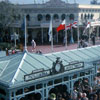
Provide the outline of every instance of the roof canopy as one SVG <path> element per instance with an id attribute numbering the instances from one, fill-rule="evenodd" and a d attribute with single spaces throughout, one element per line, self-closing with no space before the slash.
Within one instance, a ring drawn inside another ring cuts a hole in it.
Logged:
<path id="1" fill-rule="evenodd" d="M 52 68 L 53 61 L 54 62 L 55 62 L 57 57 L 60 57 L 61 61 L 62 59 L 62 63 L 63 65 L 67 65 L 70 63 L 68 62 L 78 61 L 82 61 L 86 63 L 86 62 L 90 62 L 98 60 L 100 60 L 100 46 L 92 46 L 94 47 L 89 47 L 85 48 L 65 51 L 55 53 L 45 54 L 46 55 L 40 54 L 42 55 L 33 53 L 26 52 L 19 54 L 12 55 L 4 57 L 1 57 L 0 60 L 0 82 L 3 84 L 5 84 L 9 86 L 18 84 L 22 82 L 24 83 L 24 75 L 29 74 L 33 71 L 35 70 L 42 69 L 42 68 L 46 70 Z M 32 81 L 35 82 L 35 80 Z M 89 66 L 84 66 L 87 67 Z"/>

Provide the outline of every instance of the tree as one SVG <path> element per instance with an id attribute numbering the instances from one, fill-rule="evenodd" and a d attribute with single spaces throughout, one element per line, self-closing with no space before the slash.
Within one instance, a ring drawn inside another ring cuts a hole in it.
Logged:
<path id="1" fill-rule="evenodd" d="M 4 33 L 6 29 L 7 31 L 7 28 L 17 19 L 15 18 L 19 18 L 20 17 L 17 9 L 16 10 L 16 5 L 12 4 L 7 0 L 0 2 L 0 28 L 2 28 L 2 30 Z"/>

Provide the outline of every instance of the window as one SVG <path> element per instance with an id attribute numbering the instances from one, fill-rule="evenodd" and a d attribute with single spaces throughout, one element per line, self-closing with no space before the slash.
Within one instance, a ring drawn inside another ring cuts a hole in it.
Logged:
<path id="1" fill-rule="evenodd" d="M 37 17 L 38 21 L 41 21 L 43 18 L 44 17 L 40 14 L 38 14 Z"/>
<path id="2" fill-rule="evenodd" d="M 85 19 L 87 19 L 87 15 L 85 13 L 84 18 Z"/>
<path id="3" fill-rule="evenodd" d="M 91 19 L 93 19 L 94 15 L 95 14 L 91 14 Z"/>
<path id="4" fill-rule="evenodd" d="M 47 14 L 46 16 L 46 20 L 49 21 L 50 21 L 51 17 L 50 14 Z"/>
<path id="5" fill-rule="evenodd" d="M 69 17 L 70 20 L 74 20 L 74 14 L 70 14 Z"/>
<path id="6" fill-rule="evenodd" d="M 62 14 L 61 17 L 62 20 L 64 20 L 66 15 L 64 14 Z"/>
<path id="7" fill-rule="evenodd" d="M 59 18 L 58 14 L 56 14 L 53 16 L 54 20 L 59 19 Z"/>
<path id="8" fill-rule="evenodd" d="M 88 19 L 90 19 L 90 14 L 87 15 Z"/>
<path id="9" fill-rule="evenodd" d="M 81 14 L 81 19 L 83 19 L 83 14 Z"/>
<path id="10" fill-rule="evenodd" d="M 26 15 L 27 20 L 30 21 L 30 15 L 28 15 L 30 14 Z"/>

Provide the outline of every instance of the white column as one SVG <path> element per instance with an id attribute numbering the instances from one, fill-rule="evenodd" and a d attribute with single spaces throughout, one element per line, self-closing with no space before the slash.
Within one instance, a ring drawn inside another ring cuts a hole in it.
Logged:
<path id="1" fill-rule="evenodd" d="M 67 49 L 67 27 L 66 29 L 67 23 L 66 22 L 67 18 L 65 18 L 65 41 L 66 39 L 65 46 L 66 51 Z"/>
<path id="2" fill-rule="evenodd" d="M 99 39 L 99 26 L 97 26 L 97 39 Z"/>
<path id="3" fill-rule="evenodd" d="M 79 20 L 77 24 L 78 25 L 77 28 L 77 35 L 78 47 L 79 45 L 79 37 L 80 37 L 79 33 L 80 35 L 79 30 Z"/>
<path id="4" fill-rule="evenodd" d="M 90 23 L 89 34 L 89 47 L 90 45 L 90 41 L 91 29 L 91 25 Z"/>
<path id="5" fill-rule="evenodd" d="M 53 21 L 53 17 L 51 15 L 51 29 L 52 27 L 51 31 L 52 29 L 51 34 L 51 51 L 53 52 L 54 51 L 53 48 L 53 23 L 52 25 Z"/>
<path id="6" fill-rule="evenodd" d="M 15 50 L 16 48 L 16 31 L 14 34 L 15 46 Z"/>
<path id="7" fill-rule="evenodd" d="M 26 14 L 25 17 L 25 51 L 27 51 L 27 25 Z"/>

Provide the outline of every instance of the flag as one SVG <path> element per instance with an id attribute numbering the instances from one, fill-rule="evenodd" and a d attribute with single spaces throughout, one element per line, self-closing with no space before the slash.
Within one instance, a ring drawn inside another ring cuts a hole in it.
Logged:
<path id="1" fill-rule="evenodd" d="M 91 24 L 89 21 L 83 32 L 84 34 L 89 27 L 90 29 L 90 24 Z"/>
<path id="2" fill-rule="evenodd" d="M 73 24 L 70 24 L 66 26 L 66 30 L 71 29 L 72 25 Z"/>
<path id="3" fill-rule="evenodd" d="M 63 20 L 63 21 L 56 29 L 58 33 L 60 30 L 64 30 L 65 28 L 65 20 Z"/>
<path id="4" fill-rule="evenodd" d="M 85 29 L 90 28 L 90 23 L 89 21 L 86 27 L 87 28 Z"/>
<path id="5" fill-rule="evenodd" d="M 51 41 L 52 37 L 52 20 L 51 18 L 50 22 L 48 35 L 49 35 L 49 41 Z"/>
<path id="6" fill-rule="evenodd" d="M 72 27 L 77 28 L 77 21 L 74 21 L 72 25 Z"/>

